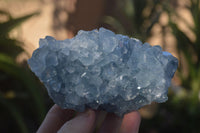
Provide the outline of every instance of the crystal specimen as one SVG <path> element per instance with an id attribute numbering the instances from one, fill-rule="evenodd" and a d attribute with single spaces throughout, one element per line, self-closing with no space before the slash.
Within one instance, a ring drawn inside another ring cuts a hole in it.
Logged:
<path id="1" fill-rule="evenodd" d="M 56 104 L 63 108 L 72 109 L 82 112 L 87 108 L 102 110 L 109 112 L 113 112 L 121 117 L 126 113 L 140 108 L 145 105 L 149 104 L 154 101 L 159 103 L 164 102 L 168 99 L 167 97 L 168 87 L 170 86 L 171 80 L 178 66 L 178 60 L 169 53 L 167 52 L 162 52 L 161 46 L 151 46 L 147 43 L 142 44 L 142 42 L 134 38 L 130 38 L 124 35 L 116 34 L 109 30 L 101 28 L 99 30 L 87 31 L 80 30 L 74 38 L 58 41 L 53 38 L 48 36 L 44 39 L 41 39 L 39 43 L 40 44 L 39 48 L 34 51 L 32 56 L 28 61 L 32 71 L 36 74 L 46 87 L 50 96 Z"/>

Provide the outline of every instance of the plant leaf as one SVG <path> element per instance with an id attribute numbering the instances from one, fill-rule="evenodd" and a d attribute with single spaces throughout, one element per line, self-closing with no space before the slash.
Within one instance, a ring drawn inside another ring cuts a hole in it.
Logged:
<path id="1" fill-rule="evenodd" d="M 21 131 L 21 133 L 28 133 L 28 129 L 25 123 L 24 122 L 23 118 L 19 111 L 14 105 L 4 98 L 2 94 L 0 92 L 0 104 L 1 104 L 5 107 L 6 107 L 13 117 L 18 125 Z"/>
<path id="2" fill-rule="evenodd" d="M 0 27 L 1 33 L 0 31 L 0 36 L 5 36 L 6 35 L 7 36 L 10 31 L 21 24 L 23 22 L 31 17 L 35 15 L 36 15 L 40 14 L 37 12 L 35 13 L 34 13 L 21 17 L 13 19 L 10 19 L 9 21 L 2 23 L 0 23 Z"/>
<path id="3" fill-rule="evenodd" d="M 27 89 L 27 90 L 30 94 L 32 97 L 34 101 L 35 106 L 37 110 L 36 111 L 38 116 L 38 120 L 41 122 L 43 119 L 45 115 L 45 108 L 43 98 L 39 90 L 40 89 L 39 87 L 33 79 L 33 78 L 30 72 L 24 69 L 19 67 L 19 66 L 15 64 L 13 59 L 10 57 L 4 54 L 0 53 L 0 70 L 1 70 L 6 73 L 6 74 L 11 76 L 15 78 L 20 81 L 20 82 L 24 84 L 24 85 Z"/>
<path id="4" fill-rule="evenodd" d="M 3 53 L 8 55 L 12 57 L 13 59 L 16 58 L 17 55 L 24 51 L 24 49 L 22 47 L 18 46 L 19 42 L 18 41 L 13 39 L 7 38 L 2 37 L 1 39 L 0 37 L 0 53 Z"/>

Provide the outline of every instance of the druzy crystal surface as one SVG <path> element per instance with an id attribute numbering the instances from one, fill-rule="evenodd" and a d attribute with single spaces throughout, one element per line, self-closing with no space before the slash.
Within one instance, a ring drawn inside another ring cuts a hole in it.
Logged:
<path id="1" fill-rule="evenodd" d="M 167 95 L 168 89 L 171 83 L 171 79 L 176 71 L 178 64 L 178 60 L 169 53 L 167 52 L 163 52 L 160 46 L 151 46 L 147 43 L 143 43 L 135 38 L 130 38 L 124 35 L 116 34 L 109 30 L 102 28 L 98 29 L 100 30 L 86 31 L 81 30 L 73 39 L 60 40 L 56 40 L 52 37 L 47 36 L 45 39 L 41 39 L 39 43 L 40 44 L 39 48 L 34 51 L 32 56 L 28 61 L 32 71 L 36 74 L 46 87 L 50 96 L 56 104 L 63 108 L 72 109 L 82 112 L 87 108 L 109 111 L 121 116 L 131 111 L 136 110 L 154 101 L 159 103 L 164 102 L 168 99 Z"/>

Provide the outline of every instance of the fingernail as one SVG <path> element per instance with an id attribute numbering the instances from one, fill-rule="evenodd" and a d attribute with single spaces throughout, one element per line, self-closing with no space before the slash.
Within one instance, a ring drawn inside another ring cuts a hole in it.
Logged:
<path id="1" fill-rule="evenodd" d="M 93 111 L 89 109 L 84 112 L 79 114 L 77 117 L 89 117 L 92 112 Z"/>

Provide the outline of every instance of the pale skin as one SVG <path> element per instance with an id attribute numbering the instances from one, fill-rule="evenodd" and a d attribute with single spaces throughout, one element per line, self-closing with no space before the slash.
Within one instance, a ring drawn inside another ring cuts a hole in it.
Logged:
<path id="1" fill-rule="evenodd" d="M 54 105 L 49 111 L 46 116 L 43 122 L 39 128 L 37 132 L 38 133 L 54 133 L 58 132 L 59 133 L 93 133 L 97 125 L 97 121 L 99 117 L 99 111 L 96 111 L 89 109 L 82 113 L 78 113 L 74 118 L 74 111 L 72 110 L 65 109 L 65 110 L 56 105 Z M 133 112 L 127 114 L 122 118 L 110 113 L 108 113 L 98 129 L 97 133 L 138 133 L 141 119 L 140 115 L 137 111 L 133 111 Z"/>

